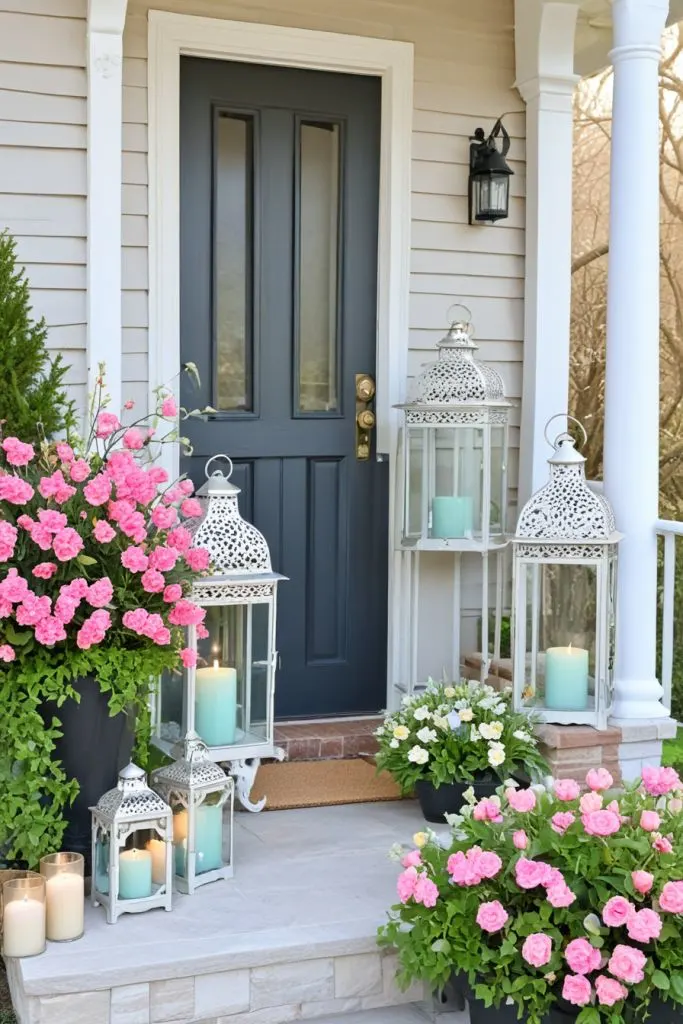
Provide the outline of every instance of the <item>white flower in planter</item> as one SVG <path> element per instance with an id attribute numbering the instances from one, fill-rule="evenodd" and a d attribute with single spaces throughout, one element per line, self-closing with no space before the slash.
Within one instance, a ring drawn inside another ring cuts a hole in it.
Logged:
<path id="1" fill-rule="evenodd" d="M 459 710 L 459 717 L 462 722 L 471 722 L 474 716 L 472 708 L 468 707 Z"/>
<path id="2" fill-rule="evenodd" d="M 531 742 L 532 738 L 530 734 L 523 730 L 516 730 L 513 734 L 514 738 L 519 740 L 523 742 Z"/>
<path id="3" fill-rule="evenodd" d="M 444 696 L 448 699 L 453 699 L 456 694 L 455 688 L 451 686 L 444 687 Z"/>
<path id="4" fill-rule="evenodd" d="M 437 739 L 437 731 L 426 726 L 417 732 L 417 737 L 421 743 L 426 744 L 433 742 Z"/>
<path id="5" fill-rule="evenodd" d="M 488 761 L 492 767 L 497 767 L 504 763 L 506 757 L 504 745 L 495 742 L 490 744 L 488 754 Z"/>
<path id="6" fill-rule="evenodd" d="M 402 741 L 408 738 L 410 734 L 410 730 L 406 726 L 402 725 L 397 725 L 393 730 L 393 739 L 398 741 Z"/>
<path id="7" fill-rule="evenodd" d="M 422 747 L 415 744 L 408 753 L 408 760 L 413 763 L 421 765 L 426 763 L 429 758 L 429 752 Z"/>
<path id="8" fill-rule="evenodd" d="M 443 730 L 447 730 L 451 728 L 450 716 L 433 715 L 433 723 L 436 728 Z M 455 716 L 458 720 L 459 723 L 459 716 Z"/>
<path id="9" fill-rule="evenodd" d="M 430 710 L 424 705 L 416 708 L 413 713 L 414 717 L 417 721 L 426 721 L 431 719 L 432 715 Z"/>
<path id="10" fill-rule="evenodd" d="M 392 739 L 390 742 L 390 747 L 395 749 L 399 747 L 399 741 L 396 739 Z"/>

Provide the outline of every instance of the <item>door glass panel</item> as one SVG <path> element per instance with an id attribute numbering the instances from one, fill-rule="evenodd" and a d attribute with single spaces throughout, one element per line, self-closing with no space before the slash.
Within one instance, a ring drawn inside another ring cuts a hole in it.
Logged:
<path id="1" fill-rule="evenodd" d="M 252 270 L 253 121 L 251 117 L 220 111 L 215 121 L 214 246 L 214 277 L 215 313 L 214 336 L 215 353 L 214 372 L 214 404 L 221 411 L 248 411 L 253 409 L 252 351 Z"/>
<path id="2" fill-rule="evenodd" d="M 338 124 L 301 122 L 299 128 L 298 321 L 297 325 L 298 391 L 298 411 L 304 413 L 317 412 L 336 412 L 339 406 L 338 385 L 338 268 L 340 197 L 339 193 L 340 131 Z"/>

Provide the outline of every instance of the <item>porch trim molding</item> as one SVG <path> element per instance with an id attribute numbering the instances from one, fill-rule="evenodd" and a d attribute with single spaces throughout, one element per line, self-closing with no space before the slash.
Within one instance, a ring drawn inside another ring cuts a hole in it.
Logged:
<path id="1" fill-rule="evenodd" d="M 150 391 L 163 384 L 175 388 L 180 367 L 180 202 L 179 151 L 180 56 L 184 55 L 381 77 L 382 81 L 378 245 L 377 330 L 377 452 L 390 459 L 390 479 L 388 617 L 388 700 L 393 699 L 393 682 L 398 659 L 401 598 L 397 586 L 399 567 L 393 550 L 395 506 L 394 470 L 398 431 L 398 412 L 392 407 L 405 399 L 409 332 L 411 155 L 413 103 L 413 43 L 187 15 L 150 10 L 148 25 L 149 185 L 149 369 Z M 172 474 L 177 473 L 177 455 L 175 464 L 166 464 Z"/>
<path id="2" fill-rule="evenodd" d="M 128 0 L 89 0 L 87 28 L 87 73 L 88 77 L 87 104 L 87 348 L 88 388 L 92 388 L 100 363 L 105 363 L 107 382 L 113 409 L 117 411 L 121 408 L 122 376 L 121 253 L 122 131 L 122 38 Z"/>

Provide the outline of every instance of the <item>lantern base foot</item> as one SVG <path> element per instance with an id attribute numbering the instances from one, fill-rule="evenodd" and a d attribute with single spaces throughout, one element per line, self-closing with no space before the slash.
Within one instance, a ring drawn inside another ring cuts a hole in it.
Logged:
<path id="1" fill-rule="evenodd" d="M 250 799 L 250 795 L 261 760 L 257 757 L 231 761 L 226 767 L 230 775 L 234 776 L 235 784 L 235 793 L 243 809 L 255 813 L 259 812 L 266 806 L 266 796 L 254 804 Z M 283 761 L 286 756 L 284 749 L 275 746 L 269 756 L 278 761 Z"/>

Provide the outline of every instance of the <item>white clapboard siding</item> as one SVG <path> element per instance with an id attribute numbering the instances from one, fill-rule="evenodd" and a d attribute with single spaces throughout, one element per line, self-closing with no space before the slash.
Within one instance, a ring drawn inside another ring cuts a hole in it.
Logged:
<path id="1" fill-rule="evenodd" d="M 26 265 L 35 318 L 44 317 L 49 328 L 48 343 L 52 350 L 62 352 L 69 367 L 67 378 L 70 394 L 83 408 L 86 390 L 86 123 L 86 0 L 0 0 L 0 230 L 7 229 L 16 238 L 18 258 Z"/>

